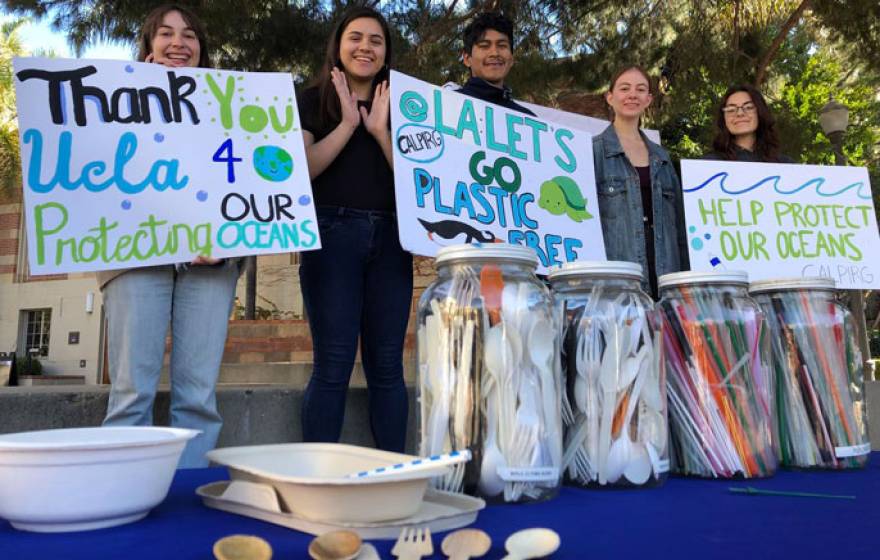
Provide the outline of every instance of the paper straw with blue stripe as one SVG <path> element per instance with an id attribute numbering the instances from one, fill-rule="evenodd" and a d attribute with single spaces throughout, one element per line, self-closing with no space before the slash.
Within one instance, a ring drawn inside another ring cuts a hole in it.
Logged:
<path id="1" fill-rule="evenodd" d="M 467 462 L 471 459 L 471 452 L 467 449 L 459 451 L 454 451 L 449 453 L 420 458 L 409 462 L 396 464 L 371 470 L 358 472 L 346 476 L 346 478 L 360 478 L 378 476 L 386 476 L 395 474 L 429 469 L 439 466 L 444 466 Z"/>

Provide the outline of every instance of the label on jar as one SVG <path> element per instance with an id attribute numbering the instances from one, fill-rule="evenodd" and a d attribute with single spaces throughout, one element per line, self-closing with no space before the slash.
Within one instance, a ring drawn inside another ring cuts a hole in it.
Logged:
<path id="1" fill-rule="evenodd" d="M 861 445 L 839 447 L 835 447 L 835 454 L 837 458 L 845 458 L 866 455 L 871 452 L 871 447 L 870 443 L 859 444 Z"/>
<path id="2" fill-rule="evenodd" d="M 498 467 L 497 472 L 501 479 L 507 482 L 526 482 L 555 481 L 559 479 L 559 469 L 555 467 Z"/>

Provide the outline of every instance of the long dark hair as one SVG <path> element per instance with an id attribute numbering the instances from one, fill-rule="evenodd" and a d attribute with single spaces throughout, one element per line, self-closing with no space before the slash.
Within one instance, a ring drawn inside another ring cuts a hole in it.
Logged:
<path id="1" fill-rule="evenodd" d="M 770 162 L 778 162 L 780 155 L 780 147 L 775 125 L 776 122 L 763 96 L 759 90 L 750 84 L 740 84 L 729 87 L 723 96 L 717 108 L 715 121 L 716 133 L 712 143 L 713 150 L 719 155 L 729 160 L 736 160 L 736 146 L 734 137 L 730 132 L 727 126 L 723 110 L 728 100 L 734 93 L 743 92 L 748 94 L 757 111 L 758 125 L 755 132 L 756 138 L 753 152 L 761 161 Z"/>
<path id="2" fill-rule="evenodd" d="M 151 11 L 146 17 L 140 31 L 138 41 L 138 50 L 137 61 L 144 61 L 152 52 L 152 42 L 158 31 L 166 14 L 173 11 L 179 12 L 186 23 L 194 32 L 199 42 L 200 56 L 198 63 L 198 67 L 211 67 L 210 54 L 204 25 L 198 17 L 189 9 L 183 6 L 175 4 L 164 4 Z"/>
<path id="3" fill-rule="evenodd" d="M 340 54 L 340 44 L 344 30 L 352 21 L 362 18 L 371 18 L 378 22 L 382 30 L 385 41 L 385 63 L 382 69 L 378 72 L 373 81 L 374 87 L 383 81 L 388 79 L 392 55 L 391 34 L 385 18 L 377 11 L 368 7 L 356 7 L 346 11 L 331 35 L 327 45 L 324 62 L 317 78 L 312 85 L 318 88 L 319 94 L 319 122 L 324 126 L 330 126 L 338 124 L 341 119 L 341 107 L 339 99 L 331 79 L 331 69 L 336 68 L 342 69 Z"/>

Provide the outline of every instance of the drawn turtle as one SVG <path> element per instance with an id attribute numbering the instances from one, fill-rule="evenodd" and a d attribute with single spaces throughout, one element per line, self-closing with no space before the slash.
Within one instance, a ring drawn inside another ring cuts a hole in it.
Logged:
<path id="1" fill-rule="evenodd" d="M 559 215 L 566 213 L 572 221 L 579 222 L 593 218 L 592 214 L 586 210 L 586 201 L 576 182 L 565 176 L 558 176 L 542 183 L 540 190 L 540 197 L 538 205 L 552 214 Z"/>

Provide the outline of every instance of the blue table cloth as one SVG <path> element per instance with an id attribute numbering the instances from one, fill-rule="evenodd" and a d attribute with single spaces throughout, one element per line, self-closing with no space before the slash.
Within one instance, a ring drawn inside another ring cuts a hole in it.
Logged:
<path id="1" fill-rule="evenodd" d="M 588 491 L 564 487 L 558 498 L 542 504 L 491 506 L 481 512 L 475 526 L 486 530 L 493 539 L 492 549 L 484 558 L 503 558 L 504 539 L 518 529 L 540 526 L 552 527 L 561 535 L 562 547 L 552 558 L 734 558 L 740 560 L 760 558 L 878 558 L 876 537 L 880 522 L 880 453 L 873 453 L 867 469 L 849 472 L 781 472 L 771 479 L 733 482 L 671 478 L 658 489 Z M 224 468 L 178 470 L 167 499 L 140 522 L 107 529 L 76 533 L 44 534 L 17 531 L 4 521 L 0 521 L 0 560 L 55 559 L 212 559 L 211 547 L 217 539 L 230 534 L 254 534 L 266 539 L 273 546 L 275 560 L 307 558 L 307 546 L 312 537 L 286 528 L 204 507 L 193 491 L 200 485 L 227 478 Z M 800 491 L 857 496 L 854 500 L 736 495 L 727 489 L 747 486 L 770 490 Z M 383 558 L 390 558 L 391 541 L 373 541 Z M 444 558 L 440 552 L 442 534 L 434 536 L 435 558 Z"/>

